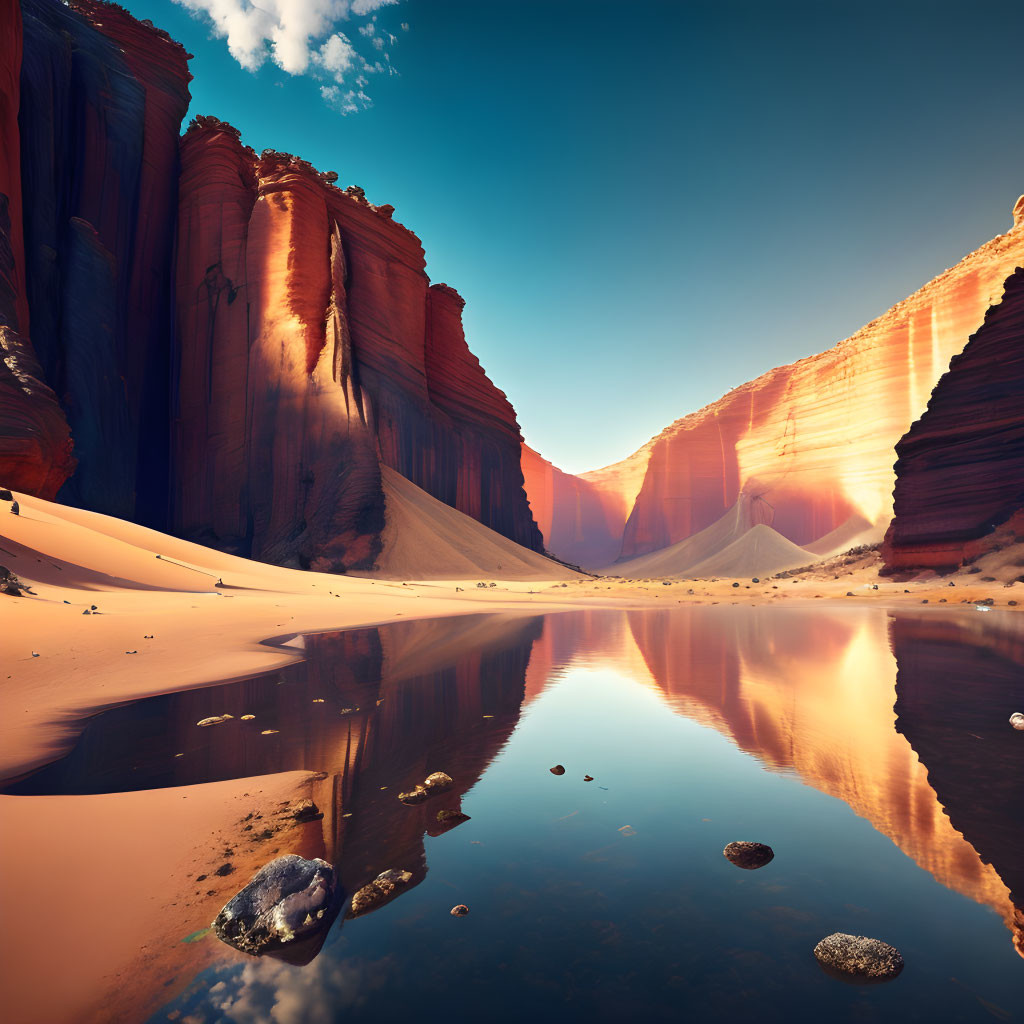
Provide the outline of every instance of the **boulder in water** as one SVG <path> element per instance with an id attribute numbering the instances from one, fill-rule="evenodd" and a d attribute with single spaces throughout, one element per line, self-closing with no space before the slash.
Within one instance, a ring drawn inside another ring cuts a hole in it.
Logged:
<path id="1" fill-rule="evenodd" d="M 405 886 L 412 878 L 411 872 L 398 869 L 388 869 L 380 874 L 371 882 L 357 891 L 353 896 L 348 916 L 354 918 L 378 908 L 394 896 L 399 888 Z"/>
<path id="2" fill-rule="evenodd" d="M 774 853 L 771 847 L 761 843 L 746 841 L 736 841 L 728 844 L 723 851 L 723 855 L 733 864 L 738 867 L 749 870 L 757 869 L 766 865 L 774 858 Z"/>
<path id="3" fill-rule="evenodd" d="M 320 859 L 309 860 L 290 853 L 266 864 L 222 909 L 211 926 L 219 938 L 230 946 L 254 956 L 294 951 L 298 955 L 281 957 L 298 963 L 309 959 L 301 950 L 315 939 L 317 948 L 331 922 L 337 889 L 335 872 L 330 864 Z"/>
<path id="4" fill-rule="evenodd" d="M 904 962 L 902 956 L 897 949 L 877 939 L 841 933 L 834 933 L 821 940 L 814 949 L 815 956 L 825 970 L 848 980 L 867 982 L 885 981 L 896 977 L 903 970 Z"/>

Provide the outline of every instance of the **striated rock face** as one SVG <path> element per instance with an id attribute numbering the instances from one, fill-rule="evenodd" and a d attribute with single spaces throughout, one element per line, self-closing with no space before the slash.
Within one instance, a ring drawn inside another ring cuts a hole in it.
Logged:
<path id="1" fill-rule="evenodd" d="M 313 170 L 273 153 L 260 160 L 239 142 L 237 131 L 212 119 L 200 119 L 183 138 L 176 287 L 180 362 L 174 460 L 174 529 L 265 560 L 335 571 L 373 565 L 383 524 L 383 500 L 378 462 L 363 395 L 357 390 L 346 310 L 346 261 L 336 220 L 329 213 L 319 178 Z"/>
<path id="2" fill-rule="evenodd" d="M 170 275 L 174 233 L 177 132 L 189 101 L 187 53 L 165 35 L 136 21 L 117 6 L 77 0 L 69 8 L 52 0 L 23 0 L 23 51 L 19 118 L 27 295 L 31 316 L 31 338 L 46 380 L 58 395 L 70 422 L 79 467 L 60 493 L 64 500 L 120 516 L 158 522 L 166 500 L 168 362 L 171 326 Z"/>
<path id="3" fill-rule="evenodd" d="M 0 480 L 4 485 L 52 499 L 74 467 L 67 423 L 53 392 L 43 382 L 43 373 L 28 337 L 29 311 L 25 280 L 25 262 L 21 189 L 20 135 L 18 125 L 22 47 L 22 19 L 19 4 L 7 3 L 0 11 Z"/>
<path id="4" fill-rule="evenodd" d="M 984 551 L 988 534 L 1024 509 L 1024 265 L 1007 278 L 1003 299 L 989 310 L 983 323 L 937 384 L 927 408 L 896 447 L 894 516 L 882 548 L 887 569 L 907 567 L 954 567 Z"/>
<path id="5" fill-rule="evenodd" d="M 568 562 L 590 568 L 606 566 L 620 555 L 625 524 L 644 479 L 652 444 L 646 446 L 627 459 L 606 468 L 577 476 L 565 473 L 524 444 L 521 459 L 529 502 L 544 539 L 546 548 Z"/>
<path id="6" fill-rule="evenodd" d="M 719 519 L 735 502 L 740 491 L 761 495 L 774 509 L 773 527 L 796 545 L 808 545 L 856 515 L 873 523 L 884 522 L 892 512 L 893 446 L 923 410 L 932 387 L 1002 293 L 1005 277 L 1024 262 L 1024 231 L 1019 203 L 1013 230 L 990 241 L 848 339 L 821 354 L 773 370 L 727 394 L 717 402 L 672 424 L 648 444 L 643 483 L 630 507 L 618 557 L 630 558 L 677 543 Z M 555 554 L 566 557 L 553 539 L 578 530 L 580 522 L 576 486 L 562 481 L 553 489 L 542 474 L 535 474 L 540 518 L 551 523 L 544 535 Z"/>
<path id="7" fill-rule="evenodd" d="M 265 560 L 331 570 L 373 566 L 385 518 L 379 467 L 388 465 L 434 496 L 530 549 L 543 548 L 526 499 L 518 457 L 521 438 L 513 409 L 467 348 L 461 325 L 462 300 L 450 287 L 429 284 L 420 241 L 354 186 L 342 191 L 303 160 L 269 150 L 260 157 L 241 144 L 236 130 L 212 118 L 198 118 L 182 140 L 178 133 L 189 102 L 187 53 L 160 30 L 101 0 L 23 0 L 0 13 L 3 94 L 0 100 L 0 324 L 5 361 L 0 371 L 0 482 L 36 493 L 180 533 Z M 69 425 L 79 466 L 70 458 Z"/>
<path id="8" fill-rule="evenodd" d="M 212 117 L 196 118 L 182 141 L 178 257 L 176 282 L 180 351 L 174 468 L 174 529 L 263 559 L 337 571 L 370 568 L 379 551 L 384 508 L 379 463 L 390 466 L 432 495 L 523 545 L 540 550 L 541 539 L 527 506 L 518 456 L 521 440 L 513 409 L 488 378 L 464 341 L 461 320 L 463 300 L 448 286 L 429 284 L 418 238 L 392 219 L 390 207 L 372 207 L 359 193 L 343 192 L 304 161 L 268 150 L 260 158 L 241 144 L 236 130 Z"/>

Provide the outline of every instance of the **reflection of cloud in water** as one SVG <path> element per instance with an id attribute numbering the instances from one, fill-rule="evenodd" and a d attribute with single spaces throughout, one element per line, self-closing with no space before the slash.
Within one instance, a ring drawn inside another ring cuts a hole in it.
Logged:
<path id="1" fill-rule="evenodd" d="M 390 957 L 375 962 L 354 958 L 341 960 L 321 956 L 305 967 L 296 967 L 272 959 L 215 969 L 213 976 L 219 979 L 207 992 L 208 1007 L 217 1011 L 217 1017 L 202 1011 L 193 1011 L 181 1019 L 184 1024 L 217 1024 L 222 1021 L 240 1024 L 333 1024 L 344 1011 L 363 1005 L 384 986 L 395 966 Z"/>

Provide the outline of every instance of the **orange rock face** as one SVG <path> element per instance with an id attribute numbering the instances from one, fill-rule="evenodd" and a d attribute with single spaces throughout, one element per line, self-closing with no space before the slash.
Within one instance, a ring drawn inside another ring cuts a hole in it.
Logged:
<path id="1" fill-rule="evenodd" d="M 526 503 L 518 457 L 521 438 L 513 409 L 473 357 L 462 334 L 462 298 L 446 285 L 429 286 L 419 240 L 391 218 L 391 208 L 371 206 L 358 190 L 342 191 L 304 161 L 268 150 L 258 159 L 231 127 L 211 118 L 197 118 L 182 141 L 176 292 L 180 363 L 174 472 L 175 530 L 270 561 L 337 570 L 370 568 L 379 550 L 384 508 L 379 463 L 389 465 L 431 494 L 518 542 L 538 550 L 541 540 Z"/>
<path id="2" fill-rule="evenodd" d="M 1024 328 L 1024 266 L 1007 278 L 1003 299 L 989 310 L 984 322 L 935 387 L 926 411 L 897 445 L 894 515 L 883 546 L 883 557 L 889 570 L 905 567 L 955 567 L 983 552 L 994 529 L 1024 510 Z M 1024 520 L 1019 522 L 1019 532 L 1024 534 Z"/>
<path id="3" fill-rule="evenodd" d="M 235 129 L 205 117 L 182 140 L 178 134 L 189 99 L 188 53 L 160 30 L 101 0 L 19 0 L 0 13 L 3 89 L 0 105 L 0 323 L 5 360 L 0 370 L 0 483 L 136 521 L 181 533 L 266 560 L 333 570 L 372 566 L 384 521 L 380 465 L 390 465 L 432 495 L 537 551 L 543 545 L 524 495 L 515 412 L 469 351 L 461 327 L 462 300 L 450 287 L 430 285 L 419 240 L 352 186 L 344 192 L 304 161 L 268 150 L 260 157 L 241 145 Z M 79 466 L 70 457 L 69 423 Z"/>
<path id="4" fill-rule="evenodd" d="M 563 472 L 524 443 L 521 459 L 530 504 L 548 550 L 570 563 L 587 567 L 600 567 L 613 562 L 620 554 L 624 527 L 644 478 L 652 445 L 648 445 L 620 463 L 578 476 Z"/>
<path id="5" fill-rule="evenodd" d="M 809 544 L 856 514 L 873 523 L 885 522 L 892 511 L 894 445 L 923 410 L 932 387 L 1002 293 L 1005 277 L 1024 262 L 1024 230 L 1018 213 L 1016 227 L 989 242 L 851 337 L 824 353 L 773 370 L 727 394 L 717 402 L 672 424 L 649 443 L 643 483 L 629 511 L 618 556 L 629 558 L 676 543 L 718 520 L 735 502 L 741 491 L 759 495 L 774 508 L 773 528 L 798 545 Z M 553 552 L 566 557 L 554 539 L 579 530 L 579 503 L 572 483 L 564 482 L 553 488 L 535 472 L 541 519 L 551 523 L 545 535 Z"/>

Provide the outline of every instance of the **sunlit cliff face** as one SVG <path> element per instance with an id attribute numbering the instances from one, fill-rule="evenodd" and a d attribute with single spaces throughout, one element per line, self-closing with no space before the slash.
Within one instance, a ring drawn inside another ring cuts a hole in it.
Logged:
<path id="1" fill-rule="evenodd" d="M 626 461 L 579 477 L 564 474 L 532 453 L 524 454 L 528 496 L 548 548 L 561 557 L 597 567 L 594 557 L 616 547 L 617 523 L 626 515 L 614 557 L 632 558 L 682 541 L 718 520 L 755 479 L 774 512 L 773 528 L 799 545 L 810 544 L 856 515 L 884 527 L 892 513 L 894 446 L 926 408 L 935 384 L 983 321 L 988 308 L 1000 300 L 1006 278 L 1024 261 L 1024 228 L 1019 217 L 1013 229 L 993 239 L 841 343 L 817 355 L 772 370 L 728 393 L 716 402 L 673 423 Z"/>
<path id="2" fill-rule="evenodd" d="M 905 735 L 896 731 L 897 661 L 890 650 L 889 621 L 885 613 L 866 609 L 836 613 L 754 608 L 741 617 L 711 607 L 667 612 L 579 614 L 579 628 L 589 631 L 587 664 L 601 663 L 647 687 L 657 684 L 667 702 L 685 716 L 717 729 L 772 770 L 796 774 L 806 784 L 840 799 L 944 885 L 996 910 L 1010 929 L 1017 950 L 1024 951 L 1023 913 L 1012 902 L 1009 887 L 993 865 L 984 861 L 969 839 L 982 840 L 969 829 L 967 837 L 955 828 L 929 779 L 929 770 Z M 538 694 L 538 678 L 554 679 L 574 662 L 572 652 L 558 649 L 558 631 L 549 620 L 533 651 L 527 677 L 527 702 Z M 997 849 L 1004 865 L 1013 861 L 1013 851 Z M 985 855 L 1001 863 L 988 847 Z"/>

